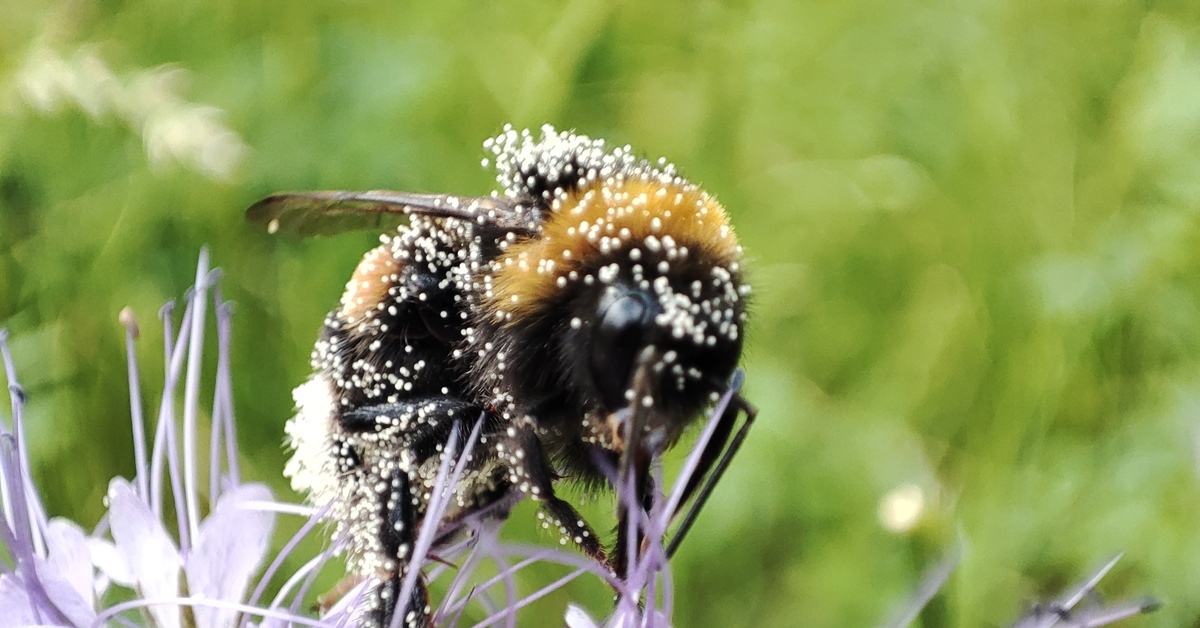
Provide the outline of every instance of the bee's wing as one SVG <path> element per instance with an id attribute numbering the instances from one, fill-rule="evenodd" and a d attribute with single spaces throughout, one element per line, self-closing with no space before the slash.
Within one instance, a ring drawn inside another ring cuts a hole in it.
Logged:
<path id="1" fill-rule="evenodd" d="M 514 200 L 500 197 L 468 197 L 452 195 L 412 193 L 383 190 L 366 191 L 323 191 L 280 193 L 262 199 L 245 210 L 248 222 L 264 226 L 269 233 L 281 232 L 299 236 L 322 235 L 357 229 L 380 229 L 396 217 L 414 214 L 468 220 L 491 225 L 518 228 L 520 209 Z"/>

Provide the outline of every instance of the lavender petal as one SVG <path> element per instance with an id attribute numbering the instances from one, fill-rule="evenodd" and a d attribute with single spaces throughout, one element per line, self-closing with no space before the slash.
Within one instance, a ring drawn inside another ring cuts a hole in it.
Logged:
<path id="1" fill-rule="evenodd" d="M 0 628 L 13 628 L 37 623 L 38 619 L 31 608 L 32 603 L 28 594 L 17 578 L 11 574 L 0 575 L 0 608 L 4 608 L 4 612 L 0 614 Z"/>
<path id="2" fill-rule="evenodd" d="M 136 584 L 134 575 L 114 544 L 103 539 L 93 537 L 88 539 L 89 546 L 92 563 L 100 572 L 104 576 L 113 582 L 132 589 Z"/>
<path id="3" fill-rule="evenodd" d="M 71 521 L 61 518 L 56 518 L 49 521 L 46 536 L 49 564 L 63 577 L 86 603 L 89 608 L 94 608 L 94 569 L 87 537 L 83 529 Z"/>
<path id="4" fill-rule="evenodd" d="M 71 581 L 53 565 L 44 559 L 37 557 L 34 563 L 35 571 L 51 602 L 58 611 L 74 626 L 87 626 L 93 623 L 96 617 L 96 613 L 90 601 L 90 595 L 86 598 L 81 596 Z"/>
<path id="5" fill-rule="evenodd" d="M 117 550 L 129 567 L 143 598 L 154 599 L 172 598 L 179 596 L 179 578 L 182 562 L 179 552 L 159 520 L 153 516 L 147 504 L 141 501 L 128 481 L 121 478 L 111 480 L 108 494 L 110 506 L 108 514 Z M 153 615 L 158 626 L 165 628 L 180 628 L 179 609 L 166 606 L 151 606 L 149 612 Z"/>
<path id="6" fill-rule="evenodd" d="M 251 578 L 261 565 L 268 549 L 274 527 L 275 513 L 242 507 L 243 503 L 269 501 L 274 497 L 264 484 L 247 484 L 232 489 L 222 495 L 209 517 L 202 522 L 196 542 L 185 567 L 189 592 L 196 596 L 230 602 L 242 602 Z M 229 609 L 197 607 L 195 611 L 198 624 L 202 626 L 232 625 L 237 613 Z"/>
<path id="7" fill-rule="evenodd" d="M 598 624 L 582 609 L 574 604 L 569 604 L 564 619 L 565 623 L 568 628 L 599 628 Z"/>

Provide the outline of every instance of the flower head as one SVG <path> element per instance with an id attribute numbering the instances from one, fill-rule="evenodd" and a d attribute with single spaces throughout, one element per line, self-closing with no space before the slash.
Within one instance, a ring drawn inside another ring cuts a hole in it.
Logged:
<path id="1" fill-rule="evenodd" d="M 221 301 L 216 283 L 220 273 L 208 269 L 207 254 L 202 252 L 194 289 L 187 295 L 179 337 L 174 336 L 171 305 L 163 308 L 167 370 L 151 444 L 147 444 L 134 344 L 139 330 L 131 312 L 123 311 L 120 318 L 126 328 L 136 472 L 133 479 L 115 478 L 109 483 L 106 515 L 91 533 L 65 519 L 48 519 L 31 475 L 24 433 L 24 397 L 2 332 L 0 338 L 12 407 L 12 427 L 0 425 L 0 473 L 3 483 L 0 541 L 8 551 L 11 562 L 0 565 L 0 607 L 10 610 L 0 620 L 0 626 L 30 624 L 89 627 L 115 620 L 126 622 L 139 613 L 150 624 L 166 628 L 185 626 L 237 626 L 246 616 L 275 614 L 291 620 L 293 616 L 246 603 L 250 588 L 267 555 L 277 512 L 289 507 L 275 503 L 268 487 L 239 480 L 230 390 L 229 349 L 230 304 Z M 211 409 L 209 476 L 206 483 L 200 473 L 201 406 L 199 400 L 207 305 L 210 294 L 216 302 L 218 352 L 215 394 Z M 177 424 L 175 409 L 182 399 L 182 424 Z M 125 592 L 107 596 L 115 588 Z"/>

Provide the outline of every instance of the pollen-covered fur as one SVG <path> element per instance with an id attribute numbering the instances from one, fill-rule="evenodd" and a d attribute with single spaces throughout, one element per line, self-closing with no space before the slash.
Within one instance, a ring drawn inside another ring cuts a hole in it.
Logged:
<path id="1" fill-rule="evenodd" d="M 481 436 L 462 479 L 453 489 L 450 522 L 517 492 L 543 503 L 543 518 L 588 554 L 603 560 L 606 551 L 585 521 L 554 493 L 554 480 L 565 477 L 602 485 L 592 453 L 617 457 L 625 446 L 621 431 L 634 407 L 645 420 L 641 427 L 673 444 L 730 376 L 740 356 L 748 288 L 742 281 L 742 252 L 722 207 L 712 196 L 678 175 L 671 164 L 639 160 L 628 147 L 609 148 L 603 141 L 544 127 L 540 138 L 508 128 L 487 143 L 502 190 L 489 199 L 453 197 L 403 206 L 411 221 L 364 256 L 337 307 L 327 317 L 312 356 L 314 375 L 295 391 L 298 412 L 286 428 L 294 454 L 287 469 L 295 487 L 329 510 L 338 535 L 347 539 L 351 570 L 376 580 L 360 620 L 366 625 L 384 625 L 404 606 L 406 626 L 427 626 L 431 614 L 423 585 L 407 600 L 396 600 L 420 525 L 440 525 L 424 520 L 444 446 L 453 439 L 461 447 L 475 422 L 483 417 Z M 283 209 L 269 216 L 277 227 L 294 204 L 311 216 L 310 198 L 332 208 L 344 198 L 337 193 L 273 196 Z M 371 196 L 365 210 L 362 202 L 347 211 L 376 211 L 387 202 Z"/>
<path id="2" fill-rule="evenodd" d="M 653 328 L 642 342 L 659 348 L 653 369 L 658 395 L 638 403 L 657 405 L 647 429 L 661 427 L 672 444 L 709 401 L 713 381 L 723 382 L 735 368 L 740 352 L 748 286 L 741 281 L 741 249 L 722 207 L 711 195 L 679 176 L 671 164 L 636 159 L 627 146 L 609 150 L 603 141 L 546 128 L 540 140 L 511 130 L 484 145 L 492 150 L 505 193 L 535 205 L 543 217 L 538 233 L 525 237 L 510 236 L 500 243 L 500 253 L 487 264 L 474 327 L 467 333 L 477 354 L 472 377 L 479 393 L 517 419 L 530 415 L 543 433 L 543 442 L 563 472 L 593 483 L 601 481 L 587 451 L 592 446 L 619 452 L 619 436 L 611 408 L 604 407 L 594 383 L 596 340 L 592 335 L 606 291 L 640 290 L 653 298 Z"/>

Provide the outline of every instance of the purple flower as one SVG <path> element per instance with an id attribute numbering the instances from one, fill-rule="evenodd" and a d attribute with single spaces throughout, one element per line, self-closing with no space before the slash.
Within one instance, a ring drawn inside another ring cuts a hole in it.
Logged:
<path id="1" fill-rule="evenodd" d="M 1052 602 L 1035 606 L 1023 617 L 1014 624 L 1012 628 L 1045 628 L 1079 626 L 1097 627 L 1109 625 L 1137 615 L 1152 612 L 1161 605 L 1158 601 L 1149 597 L 1136 600 L 1106 604 L 1099 601 L 1095 588 L 1123 556 L 1118 554 L 1083 582 L 1067 590 Z"/>
<path id="2" fill-rule="evenodd" d="M 219 274 L 209 271 L 206 252 L 201 252 L 196 285 L 186 300 L 180 337 L 174 338 L 170 306 L 163 308 L 167 370 L 151 447 L 147 445 L 133 344 L 138 332 L 131 312 L 120 314 L 127 333 L 136 473 L 133 481 L 115 477 L 108 486 L 106 515 L 92 533 L 65 519 L 48 519 L 31 476 L 24 436 L 23 394 L 2 332 L 0 339 L 12 405 L 12 428 L 0 425 L 0 474 L 2 478 L 0 540 L 11 557 L 11 564 L 0 564 L 0 628 L 22 625 L 87 626 L 134 622 L 169 628 L 191 625 L 206 627 L 235 626 L 254 616 L 315 623 L 279 607 L 258 607 L 249 587 L 256 583 L 255 599 L 265 583 L 253 580 L 267 556 L 277 511 L 311 515 L 312 510 L 276 503 L 266 485 L 239 481 L 228 358 L 230 305 L 221 301 L 216 284 Z M 215 396 L 211 408 L 209 478 L 204 483 L 196 466 L 201 413 L 199 396 L 207 303 L 210 293 L 216 301 L 218 348 Z M 175 408 L 182 395 L 182 427 L 176 424 Z M 171 534 L 162 517 L 169 516 L 178 533 Z M 164 494 L 169 489 L 174 509 L 167 509 Z M 111 588 L 127 589 L 125 593 L 108 597 Z M 201 501 L 214 504 L 208 513 L 200 509 Z M 110 597 L 128 600 L 110 605 Z"/>
<path id="3" fill-rule="evenodd" d="M 86 536 L 79 527 L 65 520 L 48 520 L 38 494 L 30 479 L 28 458 L 24 438 L 23 411 L 24 395 L 13 374 L 13 364 L 7 348 L 6 335 L 0 330 L 0 347 L 8 380 L 12 412 L 12 428 L 0 424 L 0 497 L 4 513 L 0 520 L 0 541 L 6 547 L 12 563 L 0 566 L 0 607 L 7 610 L 0 618 L 0 627 L 27 625 L 88 625 L 96 618 L 95 598 L 103 583 L 96 580 Z"/>

